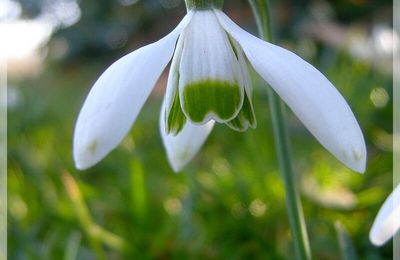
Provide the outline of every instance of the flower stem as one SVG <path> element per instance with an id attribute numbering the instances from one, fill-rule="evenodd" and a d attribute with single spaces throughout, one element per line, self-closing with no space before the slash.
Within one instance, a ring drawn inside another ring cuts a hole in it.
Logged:
<path id="1" fill-rule="evenodd" d="M 285 186 L 286 196 L 286 204 L 296 253 L 298 259 L 311 259 L 311 255 L 306 227 L 303 212 L 294 174 L 291 161 L 290 148 L 290 144 L 286 125 L 284 117 L 285 109 L 283 102 L 275 92 L 270 88 L 268 88 L 269 94 L 268 92 L 271 113 L 272 117 L 272 122 L 276 148 L 280 169 Z M 271 30 L 269 6 L 268 0 L 249 0 L 254 15 L 258 26 L 260 37 L 272 43 L 272 34 Z"/>
<path id="2" fill-rule="evenodd" d="M 185 3 L 188 10 L 207 10 L 216 8 L 217 9 L 221 9 L 223 4 L 224 0 L 185 0 Z"/>

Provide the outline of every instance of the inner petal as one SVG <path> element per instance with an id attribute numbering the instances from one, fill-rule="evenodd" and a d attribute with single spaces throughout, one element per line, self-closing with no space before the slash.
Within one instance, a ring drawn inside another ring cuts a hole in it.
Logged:
<path id="1" fill-rule="evenodd" d="M 243 102 L 240 91 L 240 87 L 236 82 L 232 83 L 228 81 L 206 79 L 204 80 L 198 81 L 186 85 L 183 92 L 183 108 L 190 120 L 196 123 L 204 123 L 212 119 L 222 122 L 228 121 L 237 115 Z"/>
<path id="2" fill-rule="evenodd" d="M 181 57 L 183 46 L 183 40 L 184 31 L 178 40 L 171 66 L 168 78 L 164 110 L 165 116 L 165 121 L 166 133 L 176 135 L 181 131 L 183 127 L 186 122 L 186 117 L 183 113 L 181 108 L 178 88 L 179 76 L 179 65 Z"/>
<path id="3" fill-rule="evenodd" d="M 228 126 L 237 131 L 247 131 L 248 127 L 255 128 L 257 124 L 252 102 L 252 86 L 249 74 L 247 68 L 247 63 L 243 51 L 238 43 L 233 39 L 229 38 L 231 44 L 234 50 L 239 63 L 244 84 L 245 96 L 241 110 L 237 116 L 232 120 L 226 123 Z"/>
<path id="4" fill-rule="evenodd" d="M 179 92 L 182 109 L 185 114 L 190 121 L 196 124 L 203 124 L 211 120 L 223 123 L 227 122 L 236 117 L 242 107 L 244 96 L 244 85 L 239 64 L 226 33 L 220 25 L 215 15 L 212 11 L 196 11 L 193 15 L 192 19 L 185 31 L 184 36 L 184 45 L 179 70 Z"/>

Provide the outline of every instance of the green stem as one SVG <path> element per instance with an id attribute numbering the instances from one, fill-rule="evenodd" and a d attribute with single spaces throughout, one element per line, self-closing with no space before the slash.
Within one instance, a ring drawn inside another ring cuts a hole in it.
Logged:
<path id="1" fill-rule="evenodd" d="M 311 259 L 311 255 L 306 227 L 303 212 L 294 174 L 291 161 L 290 148 L 290 144 L 285 119 L 284 121 L 285 107 L 282 101 L 276 93 L 270 88 L 268 88 L 269 94 L 268 92 L 271 113 L 272 117 L 272 122 L 276 148 L 280 169 L 284 183 L 286 192 L 286 203 L 296 254 L 298 259 Z M 272 42 L 272 36 L 270 20 L 269 5 L 268 0 L 249 0 L 253 13 L 255 17 L 261 38 L 270 42 Z"/>
<path id="2" fill-rule="evenodd" d="M 223 5 L 224 0 L 185 0 L 185 3 L 188 10 L 202 10 L 217 9 L 221 9 Z"/>

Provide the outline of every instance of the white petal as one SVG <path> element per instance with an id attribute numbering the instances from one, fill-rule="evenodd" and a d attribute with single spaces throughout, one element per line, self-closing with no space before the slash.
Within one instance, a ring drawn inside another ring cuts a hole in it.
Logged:
<path id="1" fill-rule="evenodd" d="M 180 79 L 183 84 L 189 83 L 206 79 L 219 79 L 234 82 L 236 79 L 236 74 L 239 70 L 232 47 L 225 32 L 219 23 L 213 11 L 196 11 L 193 16 L 190 22 L 184 31 L 184 46 L 180 68 L 182 74 Z"/>
<path id="2" fill-rule="evenodd" d="M 161 135 L 168 159 L 171 166 L 175 172 L 180 171 L 187 163 L 191 161 L 198 152 L 206 140 L 212 129 L 215 121 L 210 121 L 203 125 L 195 125 L 187 121 L 185 125 L 181 131 L 176 135 L 171 134 L 167 135 L 165 126 L 165 122 L 164 103 L 160 115 L 160 129 Z"/>
<path id="3" fill-rule="evenodd" d="M 100 77 L 96 82 L 87 97 L 81 110 L 75 127 L 74 140 L 74 147 L 73 151 L 75 163 L 78 169 L 85 169 L 92 166 L 98 162 L 117 146 L 124 136 L 128 133 L 130 128 L 162 72 L 170 60 L 174 52 L 176 41 L 181 31 L 188 23 L 191 17 L 190 12 L 173 31 L 162 39 L 154 43 L 143 47 L 123 57 L 111 65 Z"/>
<path id="4" fill-rule="evenodd" d="M 243 81 L 241 78 L 240 67 L 230 42 L 225 32 L 219 23 L 213 11 L 209 10 L 202 10 L 200 11 L 195 11 L 189 24 L 183 33 L 184 43 L 179 71 L 179 87 L 180 99 L 183 111 L 189 120 L 196 124 L 203 124 L 212 119 L 221 122 L 226 122 L 234 118 L 239 112 L 242 105 L 244 96 Z"/>
<path id="5" fill-rule="evenodd" d="M 173 104 L 174 99 L 177 91 L 178 91 L 179 71 L 179 67 L 181 58 L 184 41 L 183 39 L 184 37 L 184 31 L 183 31 L 180 36 L 177 43 L 175 50 L 175 53 L 171 63 L 166 90 L 165 99 L 165 107 L 166 111 L 164 112 L 169 112 Z"/>
<path id="6" fill-rule="evenodd" d="M 375 220 L 369 235 L 371 241 L 375 246 L 380 246 L 386 243 L 389 239 L 393 237 L 395 233 L 399 230 L 400 226 L 400 184 L 396 188 L 384 203 L 379 212 Z"/>
<path id="7" fill-rule="evenodd" d="M 242 47 L 248 59 L 254 68 L 271 86 L 286 103 L 322 145 L 342 162 L 352 169 L 361 173 L 365 171 L 366 157 L 366 149 L 364 139 L 360 128 L 349 106 L 337 90 L 322 73 L 290 51 L 264 41 L 247 33 L 220 11 L 215 11 L 220 22 L 225 29 Z"/>

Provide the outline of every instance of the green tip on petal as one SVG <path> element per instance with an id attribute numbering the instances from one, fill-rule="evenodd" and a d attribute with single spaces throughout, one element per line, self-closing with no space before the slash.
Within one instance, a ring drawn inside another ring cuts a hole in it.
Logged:
<path id="1" fill-rule="evenodd" d="M 202 124 L 212 119 L 218 122 L 224 123 L 231 120 L 236 117 L 239 112 L 243 102 L 243 89 L 236 83 L 226 81 L 212 80 L 204 80 L 189 84 L 183 87 L 181 96 L 182 108 L 187 117 L 195 124 Z"/>
<path id="2" fill-rule="evenodd" d="M 172 106 L 169 112 L 166 111 L 166 133 L 168 134 L 177 135 L 183 128 L 186 122 L 186 117 L 183 112 L 181 108 L 179 95 L 177 91 Z"/>
<path id="3" fill-rule="evenodd" d="M 246 95 L 243 102 L 243 106 L 241 110 L 237 116 L 232 120 L 226 123 L 230 128 L 236 131 L 244 132 L 245 131 L 250 127 L 254 129 L 257 125 L 256 117 L 254 111 L 250 98 Z"/>

